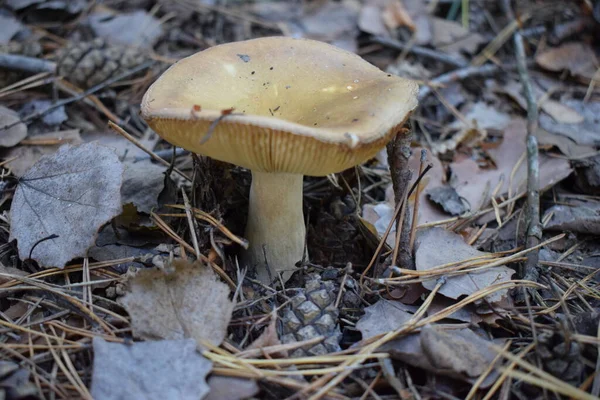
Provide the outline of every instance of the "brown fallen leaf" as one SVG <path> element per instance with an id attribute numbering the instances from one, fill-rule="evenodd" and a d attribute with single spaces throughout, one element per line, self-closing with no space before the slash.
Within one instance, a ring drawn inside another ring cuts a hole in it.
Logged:
<path id="1" fill-rule="evenodd" d="M 415 244 L 415 262 L 417 271 L 428 271 L 445 264 L 463 261 L 488 254 L 477 250 L 464 242 L 462 236 L 438 227 L 419 232 Z M 439 293 L 455 300 L 462 296 L 471 294 L 494 284 L 510 280 L 515 271 L 505 266 L 499 266 L 465 274 L 448 276 L 445 284 L 440 288 Z M 495 292 L 485 298 L 491 303 L 499 301 L 508 294 L 508 289 Z M 436 285 L 436 281 L 441 275 L 421 282 L 424 287 L 431 291 Z"/>
<path id="2" fill-rule="evenodd" d="M 593 79 L 599 66 L 598 60 L 596 59 L 594 51 L 589 45 L 582 41 L 564 43 L 558 47 L 541 51 L 536 55 L 535 60 L 537 64 L 546 69 L 551 71 L 558 72 L 565 70 L 569 71 L 571 74 L 586 83 Z"/>
<path id="3" fill-rule="evenodd" d="M 489 366 L 493 361 L 496 355 L 495 351 L 490 347 L 492 343 L 478 335 L 470 329 L 439 325 L 425 325 L 419 334 L 411 334 L 392 341 L 382 347 L 377 351 L 388 351 L 392 357 L 400 360 L 410 365 L 443 375 L 473 383 Z M 490 386 L 497 379 L 498 372 L 493 371 L 483 382 L 480 387 L 484 389 Z"/>
<path id="4" fill-rule="evenodd" d="M 438 158 L 429 153 L 426 162 L 434 164 L 424 180 L 428 182 L 422 189 L 419 209 L 418 224 L 430 223 L 450 218 L 452 216 L 445 213 L 428 199 L 429 192 L 438 187 L 450 184 L 469 207 L 469 212 L 475 212 L 490 206 L 490 197 L 493 190 L 499 186 L 497 197 L 506 197 L 509 192 L 513 195 L 521 193 L 525 190 L 527 179 L 527 169 L 525 160 L 518 162 L 525 153 L 526 123 L 521 118 L 510 121 L 504 130 L 504 138 L 498 147 L 489 149 L 488 153 L 494 161 L 496 168 L 482 169 L 473 159 L 466 157 L 453 162 L 449 166 L 451 174 L 451 182 L 446 182 L 446 171 Z M 540 190 L 545 191 L 571 174 L 572 169 L 568 160 L 550 156 L 540 153 Z M 394 209 L 393 190 L 390 184 L 386 191 L 386 202 L 365 205 L 363 209 L 363 218 L 372 224 L 380 236 L 384 233 L 389 223 Z M 416 148 L 409 159 L 409 168 L 414 171 L 419 171 L 420 149 Z M 480 218 L 479 222 L 486 222 L 494 219 L 494 213 L 490 212 Z M 386 242 L 391 246 L 394 246 L 394 229 Z M 518 166 L 511 181 L 510 177 L 516 166 Z M 413 174 L 414 181 L 417 174 Z"/>
<path id="5" fill-rule="evenodd" d="M 193 263 L 179 259 L 163 270 L 149 269 L 140 270 L 127 281 L 128 287 L 126 295 L 120 300 L 132 318 L 132 330 L 135 337 L 149 340 L 166 339 L 173 340 L 187 338 L 194 338 L 201 349 L 203 340 L 217 346 L 224 340 L 233 309 L 234 304 L 229 298 L 230 291 L 227 285 L 219 281 L 212 270 L 199 262 Z"/>
<path id="6" fill-rule="evenodd" d="M 264 347 L 274 346 L 281 345 L 277 331 L 277 314 L 273 315 L 269 324 L 263 331 L 256 340 L 255 340 L 244 350 L 260 349 Z M 287 351 L 280 353 L 271 353 L 271 356 L 277 357 L 281 357 L 285 358 L 288 356 Z"/>

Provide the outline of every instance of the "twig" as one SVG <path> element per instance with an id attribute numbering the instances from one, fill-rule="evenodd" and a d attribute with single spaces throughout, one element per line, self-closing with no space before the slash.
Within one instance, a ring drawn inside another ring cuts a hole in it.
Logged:
<path id="1" fill-rule="evenodd" d="M 414 54 L 435 60 L 458 68 L 462 68 L 468 65 L 465 61 L 461 60 L 439 51 L 419 46 L 409 45 L 394 39 L 380 36 L 376 36 L 371 39 L 374 42 L 393 49 L 404 51 L 408 51 Z"/>
<path id="2" fill-rule="evenodd" d="M 49 61 L 37 58 L 12 54 L 0 54 L 0 68 L 23 71 L 25 72 L 36 73 L 49 72 L 54 73 L 56 70 L 56 63 Z"/>
<path id="3" fill-rule="evenodd" d="M 428 82 L 427 86 L 422 86 L 418 96 L 419 101 L 420 101 L 427 97 L 432 92 L 431 87 L 439 86 L 477 76 L 482 77 L 492 75 L 500 71 L 504 68 L 509 68 L 514 66 L 502 66 L 494 64 L 486 64 L 482 66 L 470 66 L 455 70 L 441 75 Z"/>
<path id="4" fill-rule="evenodd" d="M 528 224 L 527 229 L 526 248 L 534 247 L 541 242 L 542 235 L 542 229 L 540 221 L 539 198 L 539 156 L 537 140 L 535 136 L 538 124 L 538 108 L 530 77 L 527 68 L 525 50 L 522 36 L 519 31 L 515 31 L 513 36 L 517 61 L 517 67 L 527 102 L 527 135 L 526 139 L 527 155 L 527 199 L 526 220 Z M 527 261 L 523 273 L 524 279 L 537 282 L 539 273 L 537 269 L 538 265 L 539 251 L 533 251 L 527 254 Z M 502 5 L 507 16 L 510 20 L 515 20 L 515 16 L 512 10 L 509 0 L 503 0 Z"/>
<path id="5" fill-rule="evenodd" d="M 396 204 L 402 203 L 402 200 L 408 201 L 406 194 L 413 173 L 408 169 L 408 163 L 411 153 L 410 147 L 412 139 L 412 135 L 409 131 L 401 130 L 396 136 L 387 146 L 388 159 L 394 192 L 394 196 Z M 411 218 L 410 213 L 410 208 L 405 207 L 403 216 L 404 222 L 396 221 L 397 234 L 401 235 L 399 245 L 395 250 L 395 255 L 398 251 L 399 256 L 398 260 L 401 265 L 409 269 L 414 269 L 414 262 L 409 247 L 411 226 L 410 222 Z"/>
<path id="6" fill-rule="evenodd" d="M 415 198 L 413 212 L 409 245 L 409 251 L 414 255 L 414 242 L 415 242 L 418 219 L 419 206 L 420 202 L 421 185 L 419 184 L 416 188 Z M 424 149 L 421 150 L 420 161 L 419 176 L 423 174 L 423 171 L 425 167 L 426 157 L 427 151 Z"/>
<path id="7" fill-rule="evenodd" d="M 377 247 L 371 260 L 368 265 L 363 271 L 360 276 L 360 285 L 362 286 L 363 282 L 368 271 L 372 268 L 376 261 L 384 245 L 393 225 L 395 220 L 397 219 L 402 207 L 402 202 L 397 204 L 392 218 Z M 413 191 L 427 172 L 434 166 L 430 164 L 427 165 L 422 174 L 418 177 L 408 193 L 409 198 Z"/>

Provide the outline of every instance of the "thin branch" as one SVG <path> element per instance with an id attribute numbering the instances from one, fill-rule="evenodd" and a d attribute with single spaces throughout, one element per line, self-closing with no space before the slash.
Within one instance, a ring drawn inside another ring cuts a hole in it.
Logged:
<path id="1" fill-rule="evenodd" d="M 49 61 L 37 58 L 13 54 L 0 54 L 0 68 L 23 71 L 36 74 L 39 73 L 48 72 L 55 73 L 56 69 L 56 63 Z"/>
<path id="2" fill-rule="evenodd" d="M 527 230 L 526 247 L 531 248 L 540 243 L 542 236 L 542 229 L 540 219 L 539 180 L 539 155 L 536 134 L 538 126 L 538 108 L 530 77 L 528 71 L 522 34 L 517 30 L 513 36 L 518 70 L 527 104 L 527 135 L 526 139 L 527 157 L 527 206 L 526 210 Z M 539 274 L 537 269 L 539 256 L 537 251 L 533 251 L 527 254 L 527 261 L 523 273 L 524 279 L 536 282 Z M 510 0 L 503 0 L 502 5 L 507 17 L 512 20 L 516 19 L 510 4 Z"/>

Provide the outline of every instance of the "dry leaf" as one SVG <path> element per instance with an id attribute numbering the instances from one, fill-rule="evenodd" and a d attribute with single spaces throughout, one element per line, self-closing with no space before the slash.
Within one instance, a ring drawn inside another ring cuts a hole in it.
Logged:
<path id="1" fill-rule="evenodd" d="M 436 227 L 419 232 L 415 245 L 415 262 L 417 271 L 427 271 L 448 263 L 459 262 L 488 254 L 477 250 L 467 244 L 461 236 L 452 232 Z M 431 290 L 436 286 L 436 280 L 442 276 L 448 277 L 446 283 L 440 287 L 439 293 L 454 300 L 462 296 L 471 294 L 486 287 L 509 280 L 515 271 L 504 266 L 499 266 L 465 274 L 448 276 L 443 275 L 421 282 L 426 289 Z M 492 302 L 500 301 L 508 292 L 507 288 L 496 292 L 486 297 L 487 301 Z"/>
<path id="2" fill-rule="evenodd" d="M 553 118 L 544 114 L 540 115 L 539 123 L 542 128 L 551 133 L 565 136 L 571 139 L 578 144 L 583 145 L 591 145 L 595 146 L 600 145 L 600 129 L 597 128 L 600 124 L 600 102 L 584 102 L 577 100 L 570 99 L 563 102 L 563 106 L 568 107 L 583 117 L 583 121 L 579 123 L 570 122 L 566 123 L 560 123 Z"/>
<path id="3" fill-rule="evenodd" d="M 413 366 L 427 370 L 437 374 L 445 375 L 472 383 L 487 369 L 497 355 L 492 349 L 489 342 L 467 328 L 454 329 L 440 325 L 427 325 L 421 329 L 420 334 L 411 334 L 392 341 L 382 347 L 378 351 L 387 351 L 393 357 Z M 497 372 L 492 372 L 479 387 L 487 389 L 497 378 Z"/>
<path id="4" fill-rule="evenodd" d="M 591 146 L 585 146 L 576 144 L 574 141 L 565 136 L 552 134 L 539 127 L 536 135 L 540 146 L 555 146 L 563 154 L 569 158 L 574 159 L 581 159 L 597 154 L 596 150 Z"/>
<path id="5" fill-rule="evenodd" d="M 570 205 L 562 204 L 552 206 L 544 214 L 544 220 L 551 215 L 551 217 L 543 229 L 562 232 L 568 231 L 588 235 L 600 235 L 600 202 L 589 200 L 569 200 Z"/>
<path id="6" fill-rule="evenodd" d="M 99 228 L 121 212 L 120 192 L 123 176 L 123 167 L 113 150 L 93 142 L 77 146 L 64 145 L 55 154 L 42 157 L 20 180 L 11 207 L 11 239 L 17 239 L 20 259 L 26 259 L 31 257 L 43 266 L 63 268 L 73 258 L 86 256 L 87 249 L 93 246 Z M 58 236 L 47 240 L 52 235 Z"/>
<path id="7" fill-rule="evenodd" d="M 128 282 L 128 291 L 121 301 L 131 317 L 133 334 L 137 337 L 150 340 L 194 338 L 200 347 L 203 340 L 218 347 L 225 337 L 234 305 L 229 299 L 229 287 L 218 280 L 212 269 L 200 263 L 191 263 L 184 260 L 176 260 L 166 270 L 150 269 L 139 270 Z"/>
<path id="8" fill-rule="evenodd" d="M 251 343 L 245 350 L 259 349 L 265 347 L 281 345 L 277 331 L 277 314 L 273 315 L 269 324 L 263 331 L 258 338 Z M 286 351 L 282 354 L 276 355 L 276 357 L 281 357 L 285 358 L 288 356 Z"/>
<path id="9" fill-rule="evenodd" d="M 96 336 L 93 340 L 94 358 L 91 393 L 94 399 L 103 400 L 195 400 L 202 399 L 210 390 L 205 380 L 206 376 L 212 369 L 212 363 L 197 352 L 195 343 L 193 339 L 181 340 L 146 342 L 137 342 L 129 344 L 111 343 Z"/>
<path id="10" fill-rule="evenodd" d="M 398 301 L 380 299 L 378 302 L 364 309 L 365 313 L 357 323 L 356 328 L 361 332 L 363 340 L 398 329 L 412 318 L 413 314 L 417 309 L 417 307 L 404 304 Z"/>
<path id="11" fill-rule="evenodd" d="M 465 53 L 473 54 L 482 44 L 486 42 L 486 39 L 478 33 L 470 32 L 460 24 L 456 22 L 440 18 L 430 18 L 433 35 L 431 44 L 438 49 L 450 54 L 462 55 L 463 51 Z"/>
<path id="12" fill-rule="evenodd" d="M 57 144 L 47 145 L 22 145 L 12 148 L 6 153 L 5 157 L 13 160 L 6 164 L 17 178 L 24 175 L 42 156 L 55 153 L 59 147 L 65 144 L 77 145 L 82 143 L 78 128 L 72 130 L 58 131 L 45 134 L 30 136 L 28 139 L 35 143 L 43 140 L 45 142 L 54 142 Z"/>
<path id="13" fill-rule="evenodd" d="M 102 11 L 92 13 L 88 18 L 88 22 L 97 37 L 103 38 L 114 44 L 151 48 L 162 35 L 161 21 L 145 11 L 140 10 L 127 13 L 120 12 L 115 14 L 110 12 Z"/>
<path id="14" fill-rule="evenodd" d="M 489 149 L 488 153 L 494 161 L 496 168 L 482 169 L 469 157 L 450 164 L 450 169 L 453 174 L 453 185 L 461 197 L 465 198 L 471 207 L 471 211 L 476 211 L 489 205 L 489 198 L 493 190 L 501 183 L 497 196 L 506 196 L 510 188 L 513 196 L 526 190 L 527 174 L 526 159 L 519 164 L 519 160 L 526 153 L 525 140 L 527 134 L 525 121 L 521 119 L 515 119 L 505 128 L 503 141 L 497 148 Z M 539 188 L 543 191 L 561 181 L 571 174 L 572 170 L 568 160 L 561 159 L 540 154 L 539 160 L 540 168 Z M 513 171 L 518 164 L 518 167 L 511 182 L 510 178 Z M 493 218 L 493 213 L 488 214 L 489 218 Z"/>
<path id="15" fill-rule="evenodd" d="M 464 158 L 449 165 L 452 176 L 452 186 L 456 192 L 470 207 L 470 212 L 478 211 L 483 207 L 489 207 L 491 193 L 501 183 L 497 196 L 506 196 L 510 186 L 513 196 L 525 190 L 527 179 L 526 161 L 518 163 L 525 151 L 526 125 L 524 119 L 513 119 L 505 128 L 503 141 L 498 147 L 489 149 L 488 153 L 494 161 L 496 168 L 482 169 L 471 158 Z M 443 211 L 429 201 L 428 194 L 437 187 L 447 185 L 446 172 L 438 158 L 428 153 L 427 162 L 434 165 L 426 176 L 428 184 L 422 188 L 419 210 L 418 224 L 429 223 L 449 218 Z M 542 153 L 540 157 L 540 191 L 546 190 L 570 175 L 572 170 L 568 160 L 548 156 Z M 363 217 L 375 227 L 380 235 L 384 234 L 394 210 L 393 191 L 391 184 L 386 190 L 386 202 L 377 204 L 366 204 L 363 209 Z M 414 149 L 409 161 L 409 168 L 414 171 L 419 171 L 420 149 Z M 480 221 L 490 221 L 495 215 L 491 212 L 481 217 Z M 391 246 L 394 245 L 394 229 L 386 242 Z M 516 165 L 518 167 L 511 183 L 510 177 Z M 413 174 L 414 181 L 417 174 Z"/>
<path id="16" fill-rule="evenodd" d="M 580 123 L 584 121 L 584 117 L 576 110 L 560 102 L 552 100 L 547 97 L 546 91 L 539 86 L 534 84 L 533 86 L 535 98 L 537 100 L 542 111 L 549 115 L 557 122 L 571 124 Z M 527 103 L 525 98 L 522 94 L 522 84 L 516 81 L 512 81 L 507 84 L 499 85 L 493 89 L 497 92 L 505 94 L 512 98 L 524 111 L 527 111 Z"/>
<path id="17" fill-rule="evenodd" d="M 562 44 L 561 46 L 545 50 L 538 53 L 535 58 L 536 62 L 542 67 L 550 71 L 559 72 L 567 69 L 572 75 L 581 79 L 586 83 L 593 79 L 599 66 L 598 61 L 594 55 L 594 50 L 587 44 L 581 41 Z"/>
<path id="18" fill-rule="evenodd" d="M 137 211 L 149 214 L 154 208 L 158 207 L 158 197 L 164 188 L 164 184 L 166 167 L 152 163 L 149 159 L 137 162 L 124 162 L 125 169 L 123 186 L 121 192 L 122 200 L 123 204 L 131 203 L 136 207 Z"/>
<path id="19" fill-rule="evenodd" d="M 385 24 L 389 29 L 393 31 L 398 28 L 402 26 L 406 27 L 412 31 L 416 31 L 416 26 L 414 22 L 408 12 L 404 7 L 403 3 L 399 0 L 389 0 L 385 6 L 382 15 L 383 20 Z"/>
<path id="20" fill-rule="evenodd" d="M 20 122 L 20 118 L 18 113 L 6 107 L 0 106 L 0 147 L 11 147 L 17 144 L 27 136 L 28 129 L 24 123 Z M 5 129 L 8 126 L 12 127 Z"/>
<path id="21" fill-rule="evenodd" d="M 563 104 L 557 101 L 551 100 L 544 100 L 540 105 L 541 109 L 553 118 L 556 122 L 566 124 L 578 124 L 584 122 L 584 117 L 574 109 Z"/>
<path id="22" fill-rule="evenodd" d="M 208 383 L 210 390 L 209 394 L 202 400 L 240 400 L 250 398 L 258 393 L 260 389 L 255 380 L 225 376 L 220 376 L 214 375 L 209 378 Z"/>

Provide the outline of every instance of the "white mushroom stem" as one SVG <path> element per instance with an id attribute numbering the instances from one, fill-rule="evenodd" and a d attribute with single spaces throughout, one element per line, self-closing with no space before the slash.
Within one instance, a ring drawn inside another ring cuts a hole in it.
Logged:
<path id="1" fill-rule="evenodd" d="M 297 174 L 273 173 L 257 172 L 253 171 L 250 193 L 248 217 L 246 229 L 246 237 L 249 241 L 249 247 L 244 256 L 245 260 L 248 264 L 256 266 L 259 280 L 265 283 L 269 283 L 269 274 L 267 270 L 267 263 L 271 272 L 271 278 L 276 280 L 278 272 L 282 272 L 284 281 L 290 278 L 296 262 L 302 259 L 305 241 L 305 228 L 302 203 L 303 197 L 303 175 Z"/>

